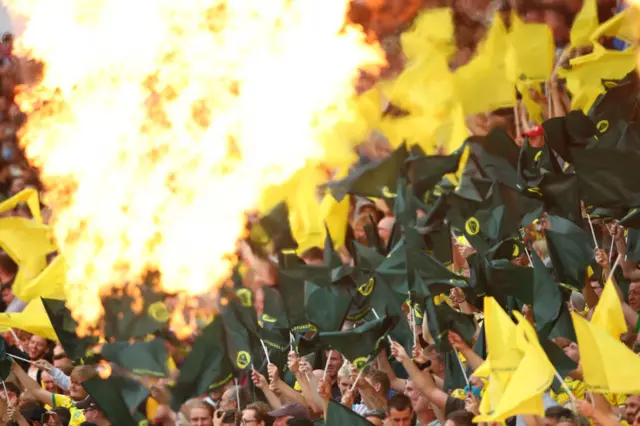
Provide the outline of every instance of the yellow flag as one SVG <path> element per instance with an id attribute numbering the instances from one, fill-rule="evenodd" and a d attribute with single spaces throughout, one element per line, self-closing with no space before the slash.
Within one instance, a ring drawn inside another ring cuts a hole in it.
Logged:
<path id="1" fill-rule="evenodd" d="M 533 415 L 544 416 L 544 406 L 542 400 L 542 395 L 552 383 L 555 370 L 538 341 L 536 332 L 528 321 L 519 312 L 513 311 L 514 315 L 518 321 L 515 337 L 515 344 L 524 355 L 492 414 L 482 414 L 474 419 L 474 422 L 488 422 L 503 421 L 512 416 L 529 414 Z"/>
<path id="2" fill-rule="evenodd" d="M 486 362 L 478 368 L 477 375 L 489 376 L 489 388 L 482 398 L 479 408 L 481 415 L 488 415 L 494 411 L 500 402 L 509 383 L 524 355 L 520 348 L 516 347 L 516 326 L 492 296 L 484 298 L 484 313 L 485 317 L 484 326 L 488 353 Z"/>
<path id="3" fill-rule="evenodd" d="M 8 217 L 4 218 L 0 218 L 0 245 L 15 262 L 21 267 L 28 267 L 27 263 L 29 260 L 39 256 L 43 257 L 57 249 L 53 237 L 52 231 L 50 227 L 32 220 L 19 217 Z M 34 275 L 41 271 L 36 270 L 29 271 Z"/>
<path id="4" fill-rule="evenodd" d="M 42 272 L 32 279 L 21 282 L 15 281 L 13 288 L 14 293 L 21 301 L 28 302 L 38 297 L 51 298 L 63 298 L 66 275 L 66 263 L 63 255 L 58 255 Z"/>
<path id="5" fill-rule="evenodd" d="M 515 95 L 514 80 L 510 79 L 506 67 L 506 52 L 509 45 L 507 32 L 501 17 L 497 14 L 488 33 L 487 38 L 479 48 L 477 56 L 467 64 L 459 68 L 454 75 L 454 80 L 456 96 L 462 104 L 465 115 L 469 115 L 487 112 L 502 108 L 515 106 Z"/>
<path id="6" fill-rule="evenodd" d="M 591 37 L 592 40 L 595 44 L 600 38 L 605 36 L 610 37 L 615 37 L 631 44 L 636 42 L 638 35 L 638 31 L 637 24 L 640 12 L 636 7 L 627 7 L 621 12 L 615 15 L 598 27 Z"/>
<path id="7" fill-rule="evenodd" d="M 606 331 L 615 339 L 620 339 L 620 335 L 627 332 L 627 326 L 622 307 L 617 291 L 613 282 L 609 279 L 604 288 L 601 296 L 595 308 L 591 321 L 591 323 Z"/>
<path id="8" fill-rule="evenodd" d="M 38 192 L 32 188 L 27 188 L 10 198 L 0 203 L 0 214 L 14 209 L 18 204 L 26 202 L 31 214 L 36 222 L 41 223 L 43 222 L 41 214 Z"/>
<path id="9" fill-rule="evenodd" d="M 453 11 L 449 8 L 437 8 L 425 10 L 418 15 L 411 28 L 401 34 L 401 42 L 403 52 L 407 58 L 411 60 L 431 50 L 437 49 L 446 56 L 448 56 L 455 51 L 453 43 L 454 37 Z"/>
<path id="10" fill-rule="evenodd" d="M 509 35 L 509 48 L 507 54 L 506 64 L 509 77 L 512 81 L 544 82 L 549 79 L 553 70 L 555 57 L 555 48 L 552 31 L 548 25 L 544 24 L 522 24 L 513 28 Z"/>
<path id="11" fill-rule="evenodd" d="M 591 39 L 592 34 L 595 32 L 599 25 L 597 5 L 597 0 L 584 0 L 582 8 L 575 17 L 570 33 L 570 38 L 571 46 L 576 47 L 590 46 L 592 44 Z"/>
<path id="12" fill-rule="evenodd" d="M 22 330 L 51 340 L 58 341 L 58 338 L 46 312 L 41 298 L 37 298 L 28 303 L 24 310 L 20 313 L 0 313 L 0 327 L 7 327 Z"/>
<path id="13" fill-rule="evenodd" d="M 613 338 L 607 331 L 589 322 L 577 314 L 571 313 L 580 351 L 580 359 L 584 380 L 589 390 L 601 393 L 608 392 L 616 392 L 630 394 L 636 394 L 640 392 L 640 357 L 628 348 L 618 339 Z"/>
<path id="14" fill-rule="evenodd" d="M 298 244 L 298 254 L 302 253 L 308 249 L 314 247 L 323 247 L 326 234 L 325 226 L 322 219 L 320 205 L 318 200 L 317 189 L 320 184 L 324 183 L 325 177 L 322 170 L 309 163 L 299 176 L 299 180 L 295 191 L 289 194 L 287 201 L 289 208 L 292 234 Z"/>
<path id="15" fill-rule="evenodd" d="M 327 193 L 324 198 L 320 207 L 322 216 L 331 236 L 334 246 L 336 249 L 345 245 L 345 240 L 347 231 L 349 210 L 350 210 L 350 196 L 348 195 L 340 202 L 336 201 L 331 194 Z"/>
<path id="16" fill-rule="evenodd" d="M 607 50 L 599 44 L 595 44 L 593 52 L 571 60 L 571 69 L 559 69 L 559 75 L 565 78 L 568 90 L 573 94 L 572 109 L 582 109 L 585 113 L 589 110 L 598 96 L 606 90 L 601 83 L 603 79 L 617 80 L 622 78 L 636 67 L 636 55 L 632 48 L 622 51 Z"/>

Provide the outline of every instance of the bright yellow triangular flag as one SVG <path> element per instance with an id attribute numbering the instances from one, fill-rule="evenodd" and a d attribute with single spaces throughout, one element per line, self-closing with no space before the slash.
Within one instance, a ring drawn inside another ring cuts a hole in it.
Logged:
<path id="1" fill-rule="evenodd" d="M 570 38 L 571 46 L 578 47 L 590 46 L 592 44 L 591 37 L 598 27 L 599 25 L 597 5 L 597 0 L 584 0 L 582 8 L 575 17 L 570 33 Z"/>
<path id="2" fill-rule="evenodd" d="M 52 298 L 57 298 L 64 293 L 64 287 L 66 280 L 66 270 L 67 266 L 63 255 L 58 255 L 44 270 L 34 278 L 20 283 L 16 280 L 13 287 L 13 291 L 17 298 L 25 302 L 28 302 L 37 297 Z"/>
<path id="3" fill-rule="evenodd" d="M 614 338 L 605 330 L 589 322 L 578 314 L 571 312 L 580 352 L 580 362 L 583 374 L 584 382 L 590 390 L 601 393 L 608 392 L 616 392 L 630 394 L 636 394 L 640 392 L 640 357 L 628 348 L 620 341 Z"/>
<path id="4" fill-rule="evenodd" d="M 332 239 L 335 249 L 344 246 L 345 242 L 348 224 L 350 207 L 350 196 L 346 195 L 341 202 L 336 201 L 334 197 L 330 193 L 326 193 L 320 206 L 321 214 L 323 221 L 328 229 Z M 336 181 L 347 176 L 348 172 L 347 167 L 333 177 Z"/>
<path id="5" fill-rule="evenodd" d="M 522 24 L 513 28 L 509 35 L 509 48 L 506 61 L 507 71 L 511 80 L 516 81 L 543 82 L 547 81 L 550 77 L 553 70 L 555 57 L 555 46 L 552 32 L 549 26 L 545 24 Z"/>
<path id="6" fill-rule="evenodd" d="M 615 37 L 626 42 L 627 43 L 632 44 L 636 42 L 638 34 L 637 24 L 640 12 L 636 7 L 628 7 L 611 18 L 598 27 L 591 37 L 591 40 L 596 44 L 601 37 Z"/>
<path id="7" fill-rule="evenodd" d="M 606 284 L 592 316 L 591 323 L 605 330 L 615 339 L 620 339 L 621 335 L 627 332 L 627 326 L 622 307 L 617 291 L 613 282 L 609 279 Z"/>
<path id="8" fill-rule="evenodd" d="M 517 415 L 533 415 L 544 416 L 544 407 L 542 399 L 542 395 L 552 383 L 555 370 L 538 341 L 536 332 L 528 321 L 518 312 L 514 311 L 514 315 L 518 321 L 515 338 L 516 345 L 524 355 L 493 413 L 474 418 L 474 422 L 488 422 L 503 421 L 510 417 Z"/>
<path id="9" fill-rule="evenodd" d="M 295 192 L 290 193 L 287 200 L 292 234 L 298 245 L 298 254 L 301 254 L 308 249 L 315 247 L 324 247 L 324 242 L 326 234 L 325 226 L 321 215 L 321 211 L 317 193 L 319 184 L 324 183 L 325 177 L 323 171 L 312 164 L 307 164 L 300 175 Z"/>
<path id="10" fill-rule="evenodd" d="M 58 338 L 47 314 L 41 298 L 37 298 L 28 303 L 24 310 L 20 313 L 0 313 L 0 326 L 5 327 L 22 330 L 51 340 L 58 341 Z"/>
<path id="11" fill-rule="evenodd" d="M 448 56 L 455 51 L 453 43 L 454 35 L 453 10 L 449 8 L 436 8 L 422 11 L 415 20 L 411 28 L 401 34 L 402 51 L 410 61 L 435 49 Z"/>
<path id="12" fill-rule="evenodd" d="M 502 399 L 503 395 L 522 359 L 524 354 L 516 345 L 516 335 L 517 329 L 515 325 L 493 297 L 484 297 L 484 319 L 485 335 L 487 346 L 487 360 L 477 370 L 477 375 L 489 376 L 489 389 L 483 395 L 479 408 L 481 415 L 488 415 L 494 411 Z"/>
<path id="13" fill-rule="evenodd" d="M 572 69 L 560 69 L 558 74 L 566 79 L 566 85 L 572 96 L 572 109 L 582 109 L 586 114 L 600 94 L 604 93 L 605 89 L 602 84 L 602 80 L 620 80 L 636 67 L 636 52 L 631 48 L 621 52 L 609 50 L 596 43 L 592 53 L 575 58 L 571 60 Z"/>
<path id="14" fill-rule="evenodd" d="M 32 188 L 27 188 L 10 198 L 0 203 L 0 214 L 14 209 L 18 204 L 26 202 L 32 216 L 37 223 L 43 223 L 40 206 L 38 191 Z"/>
<path id="15" fill-rule="evenodd" d="M 57 250 L 53 237 L 52 229 L 48 226 L 31 220 L 20 217 L 7 217 L 5 218 L 0 218 L 0 246 L 21 268 L 24 267 L 34 266 L 28 264 L 29 260 L 39 257 L 43 258 L 50 253 Z M 34 276 L 40 272 L 40 270 L 30 270 L 29 272 Z"/>
<path id="16" fill-rule="evenodd" d="M 502 108 L 515 106 L 515 81 L 509 78 L 506 68 L 506 52 L 509 45 L 507 32 L 501 17 L 497 14 L 485 40 L 478 50 L 478 54 L 467 64 L 457 69 L 454 75 L 455 93 L 463 108 L 465 115 L 470 115 L 487 112 Z"/>

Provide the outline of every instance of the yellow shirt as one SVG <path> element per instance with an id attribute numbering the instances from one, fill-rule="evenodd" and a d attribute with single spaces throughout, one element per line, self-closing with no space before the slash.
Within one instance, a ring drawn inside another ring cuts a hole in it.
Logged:
<path id="1" fill-rule="evenodd" d="M 62 407 L 67 408 L 70 412 L 71 417 L 69 425 L 72 426 L 78 426 L 85 421 L 85 417 L 83 411 L 76 408 L 73 402 L 70 397 L 64 395 L 58 394 L 52 394 L 52 407 Z"/>
<path id="2" fill-rule="evenodd" d="M 575 395 L 576 399 L 581 400 L 585 399 L 587 390 L 586 385 L 581 381 L 566 376 L 565 382 L 573 394 Z M 625 404 L 626 400 L 626 395 L 621 393 L 612 393 L 606 392 L 602 394 L 612 407 L 618 407 Z M 550 392 L 552 397 L 561 405 L 563 405 L 571 399 L 562 386 L 557 394 L 552 391 Z"/>

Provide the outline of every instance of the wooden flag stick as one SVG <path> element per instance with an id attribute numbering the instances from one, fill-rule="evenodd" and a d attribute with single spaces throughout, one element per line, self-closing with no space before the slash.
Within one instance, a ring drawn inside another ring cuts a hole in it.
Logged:
<path id="1" fill-rule="evenodd" d="M 380 318 L 375 309 L 372 308 L 372 312 L 376 318 L 376 319 L 380 319 Z M 393 343 L 391 338 L 388 334 L 387 337 L 387 338 L 390 344 L 392 344 Z"/>
<path id="2" fill-rule="evenodd" d="M 330 362 L 333 352 L 333 350 L 330 350 L 327 359 L 323 374 L 323 381 L 324 379 L 325 381 L 327 372 Z"/>
<path id="3" fill-rule="evenodd" d="M 261 338 L 260 340 L 261 344 L 267 360 L 269 365 L 270 364 L 271 364 L 269 355 L 268 350 L 263 340 Z"/>
<path id="4" fill-rule="evenodd" d="M 7 353 L 7 355 L 15 359 L 22 361 L 27 362 L 31 364 L 35 364 L 36 363 L 32 361 L 24 358 Z"/>
<path id="5" fill-rule="evenodd" d="M 595 231 L 589 214 L 587 214 L 587 217 L 588 221 L 591 231 L 595 246 L 595 248 L 599 248 L 599 246 L 595 235 Z"/>
<path id="6" fill-rule="evenodd" d="M 454 346 L 454 351 L 458 362 L 461 368 L 465 381 L 468 387 L 470 385 L 468 376 L 467 375 L 465 368 L 461 360 L 460 359 L 458 350 Z"/>

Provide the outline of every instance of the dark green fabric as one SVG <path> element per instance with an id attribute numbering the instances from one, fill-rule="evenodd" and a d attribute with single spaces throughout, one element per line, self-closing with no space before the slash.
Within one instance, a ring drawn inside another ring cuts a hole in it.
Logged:
<path id="1" fill-rule="evenodd" d="M 400 147 L 389 156 L 382 160 L 374 162 L 358 168 L 350 173 L 346 178 L 339 181 L 333 182 L 328 185 L 334 198 L 338 201 L 342 201 L 346 194 L 358 195 L 365 197 L 376 197 L 388 199 L 388 195 L 394 192 L 397 185 L 397 179 L 401 171 L 408 156 L 406 147 L 403 143 Z"/>
<path id="2" fill-rule="evenodd" d="M 349 408 L 348 408 L 337 402 L 329 401 L 329 404 L 327 412 L 327 417 L 324 424 L 328 426 L 370 426 L 374 425 Z"/>
<path id="3" fill-rule="evenodd" d="M 576 147 L 586 146 L 590 138 L 597 134 L 597 129 L 592 120 L 581 111 L 570 111 L 566 116 L 554 118 L 544 121 L 542 125 L 544 130 L 546 144 L 554 151 L 565 161 L 572 163 L 572 149 Z"/>
<path id="4" fill-rule="evenodd" d="M 596 148 L 572 150 L 573 162 L 578 178 L 581 197 L 585 204 L 602 207 L 619 208 L 629 208 L 640 205 L 640 168 L 636 166 L 640 163 L 640 150 L 619 151 L 610 149 L 600 149 Z"/>
<path id="5" fill-rule="evenodd" d="M 452 309 L 445 301 L 437 305 L 433 302 L 433 298 L 429 298 L 425 301 L 427 316 L 429 320 L 428 324 L 429 330 L 439 351 L 442 352 L 453 351 L 448 340 L 448 331 L 456 332 L 467 344 L 471 344 L 475 333 L 476 327 L 473 315 L 468 315 Z"/>
<path id="6" fill-rule="evenodd" d="M 633 209 L 629 210 L 626 214 L 620 221 L 620 225 L 627 228 L 631 228 L 640 229 L 640 208 L 634 207 Z"/>
<path id="7" fill-rule="evenodd" d="M 374 361 L 377 355 L 382 349 L 386 347 L 386 338 L 391 330 L 398 322 L 400 318 L 386 316 L 366 323 L 355 328 L 342 331 L 332 332 L 320 332 L 309 341 L 300 340 L 299 354 L 303 356 L 319 349 L 325 349 L 335 350 L 339 352 L 359 369 L 365 366 L 365 361 L 369 363 Z"/>
<path id="8" fill-rule="evenodd" d="M 216 390 L 233 378 L 234 368 L 227 355 L 225 328 L 222 316 L 216 316 L 212 322 L 203 329 L 197 338 L 180 368 L 176 384 L 170 387 L 172 398 L 172 407 L 175 411 L 188 399 Z"/>
<path id="9" fill-rule="evenodd" d="M 140 292 L 139 296 L 135 298 L 126 294 L 103 297 L 105 338 L 109 340 L 124 341 L 144 337 L 165 327 L 170 315 L 164 304 L 164 294 L 155 291 L 146 283 L 139 286 L 137 290 L 129 289 L 128 291 Z M 136 300 L 143 300 L 141 312 L 135 312 L 133 308 Z"/>
<path id="10" fill-rule="evenodd" d="M 271 243 L 274 251 L 288 250 L 297 248 L 297 244 L 292 234 L 289 219 L 289 213 L 287 204 L 283 201 L 278 204 L 264 216 L 260 218 L 259 223 L 251 228 L 250 240 L 256 244 L 264 247 Z"/>
<path id="11" fill-rule="evenodd" d="M 567 219 L 556 216 L 549 216 L 548 220 L 551 228 L 545 231 L 550 256 L 558 280 L 573 289 L 581 291 L 585 284 L 586 274 L 586 269 L 594 260 L 594 256 L 593 240 L 591 235 L 580 227 Z"/>
<path id="12" fill-rule="evenodd" d="M 537 331 L 543 335 L 548 335 L 552 327 L 554 322 L 559 316 L 564 300 L 560 287 L 555 281 L 551 273 L 542 262 L 535 251 L 532 251 L 531 255 L 533 263 L 533 295 L 534 299 L 533 304 L 533 308 L 534 320 Z"/>
<path id="13" fill-rule="evenodd" d="M 0 381 L 5 381 L 11 373 L 12 358 L 6 353 L 7 345 L 4 339 L 0 336 Z"/>
<path id="14" fill-rule="evenodd" d="M 640 262 L 640 229 L 631 228 L 627 230 L 626 243 L 627 241 L 627 258 L 634 262 Z"/>
<path id="15" fill-rule="evenodd" d="M 439 183 L 445 174 L 450 173 L 456 173 L 464 146 L 451 155 L 447 156 L 436 155 L 413 158 L 410 162 L 410 169 L 409 176 L 413 189 L 413 193 L 420 199 L 424 199 L 426 193 L 432 190 L 434 186 Z"/>
<path id="16" fill-rule="evenodd" d="M 145 400 L 149 395 L 149 393 L 140 382 L 127 377 L 119 376 L 111 376 L 106 379 L 95 377 L 83 382 L 83 386 L 112 424 L 116 425 L 131 426 L 137 426 L 138 422 L 131 413 L 135 411 L 137 406 Z"/>
<path id="17" fill-rule="evenodd" d="M 43 304 L 58 338 L 65 352 L 70 359 L 75 362 L 82 359 L 87 354 L 87 350 L 98 342 L 97 337 L 90 337 L 80 338 L 75 334 L 79 324 L 72 318 L 71 313 L 65 306 L 65 302 L 61 300 L 49 299 L 42 298 Z"/>
<path id="18" fill-rule="evenodd" d="M 111 362 L 140 376 L 167 377 L 168 373 L 167 366 L 168 355 L 164 343 L 163 339 L 155 339 L 147 342 L 136 342 L 132 344 L 128 342 L 118 342 L 105 344 L 102 348 L 100 353 L 103 359 Z"/>

